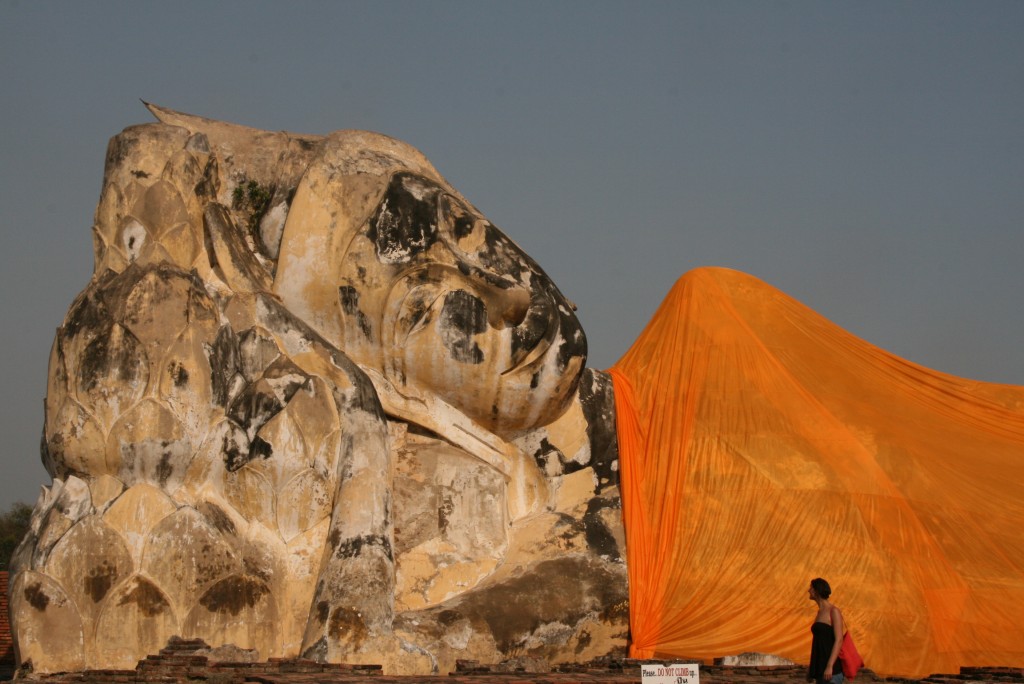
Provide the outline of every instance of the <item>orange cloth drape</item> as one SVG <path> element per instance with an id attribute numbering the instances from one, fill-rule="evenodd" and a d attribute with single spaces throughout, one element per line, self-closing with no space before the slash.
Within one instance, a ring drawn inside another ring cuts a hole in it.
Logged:
<path id="1" fill-rule="evenodd" d="M 711 657 L 754 651 L 774 653 L 807 663 L 814 606 L 806 597 L 810 578 L 827 578 L 868 666 L 880 673 L 913 676 L 956 671 L 960 665 L 1024 665 L 1024 388 L 971 381 L 932 371 L 894 356 L 850 334 L 774 288 L 750 276 L 724 269 L 697 269 L 681 278 L 635 344 L 610 371 L 614 383 L 630 585 L 632 657 Z"/>

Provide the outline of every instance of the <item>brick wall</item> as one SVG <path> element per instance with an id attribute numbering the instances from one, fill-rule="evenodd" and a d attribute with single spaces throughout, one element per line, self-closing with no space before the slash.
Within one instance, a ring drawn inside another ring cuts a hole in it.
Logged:
<path id="1" fill-rule="evenodd" d="M 8 585 L 9 573 L 6 571 L 0 571 L 0 666 L 14 667 L 14 653 L 10 625 L 8 606 Z"/>

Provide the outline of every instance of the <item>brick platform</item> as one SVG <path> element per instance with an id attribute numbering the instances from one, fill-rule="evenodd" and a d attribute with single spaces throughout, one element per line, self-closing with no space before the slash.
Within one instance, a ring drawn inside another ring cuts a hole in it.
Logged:
<path id="1" fill-rule="evenodd" d="M 202 682 L 209 684 L 352 684 L 363 682 L 374 684 L 641 684 L 640 667 L 642 663 L 655 661 L 607 660 L 581 665 L 565 665 L 548 672 L 527 672 L 512 663 L 490 665 L 469 661 L 460 661 L 455 672 L 447 675 L 423 676 L 384 676 L 379 665 L 322 664 L 302 659 L 273 659 L 263 662 L 211 662 L 209 657 L 198 653 L 209 648 L 203 641 L 173 638 L 161 652 L 140 661 L 134 670 L 98 670 L 37 676 L 22 674 L 25 680 L 57 684 L 80 682 L 88 684 Z M 701 664 L 700 684 L 805 684 L 805 666 L 767 666 L 749 667 Z M 866 669 L 856 678 L 857 684 L 918 681 L 930 684 L 963 684 L 967 682 L 1015 682 L 1024 684 L 1024 668 L 996 667 L 964 667 L 959 674 L 933 675 L 922 680 L 883 678 Z M 686 658 L 672 662 L 687 662 Z"/>
<path id="2" fill-rule="evenodd" d="M 9 571 L 0 571 L 0 679 L 8 679 L 13 675 L 15 664 L 15 657 L 9 617 L 8 595 Z"/>

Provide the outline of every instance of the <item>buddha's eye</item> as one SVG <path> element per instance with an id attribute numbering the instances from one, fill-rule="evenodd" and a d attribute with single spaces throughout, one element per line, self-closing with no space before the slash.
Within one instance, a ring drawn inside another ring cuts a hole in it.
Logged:
<path id="1" fill-rule="evenodd" d="M 473 213 L 469 211 L 459 202 L 450 196 L 444 195 L 439 203 L 439 224 L 444 232 L 451 237 L 464 249 L 469 242 L 473 246 L 482 239 L 487 221 L 478 217 Z"/>

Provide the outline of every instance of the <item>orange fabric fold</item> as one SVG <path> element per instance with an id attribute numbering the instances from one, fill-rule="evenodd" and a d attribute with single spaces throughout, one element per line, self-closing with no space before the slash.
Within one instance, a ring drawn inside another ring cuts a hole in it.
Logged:
<path id="1" fill-rule="evenodd" d="M 679 280 L 633 347 L 610 371 L 614 384 L 630 585 L 632 657 L 712 657 L 751 651 L 768 652 L 807 662 L 813 609 L 806 592 L 811 577 L 828 578 L 868 667 L 880 673 L 918 677 L 934 672 L 956 672 L 960 665 L 1024 665 L 1021 619 L 1024 606 L 1024 388 L 971 381 L 933 371 L 894 356 L 850 334 L 774 288 L 750 276 L 724 269 L 697 269 Z"/>

